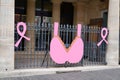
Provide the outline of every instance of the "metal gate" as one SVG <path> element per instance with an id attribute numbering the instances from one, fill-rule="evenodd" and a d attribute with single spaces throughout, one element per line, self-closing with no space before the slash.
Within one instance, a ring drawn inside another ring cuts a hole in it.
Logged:
<path id="1" fill-rule="evenodd" d="M 44 24 L 39 25 L 34 25 L 28 24 L 27 27 L 27 31 L 26 35 L 32 39 L 29 42 L 24 39 L 22 39 L 22 41 L 19 46 L 20 47 L 15 48 L 15 68 L 18 69 L 32 68 L 36 68 L 47 67 L 45 68 L 52 67 L 62 67 L 85 66 L 92 65 L 90 66 L 97 65 L 105 65 L 106 63 L 105 59 L 106 53 L 106 44 L 103 42 L 98 48 L 97 44 L 101 39 L 101 34 L 100 36 L 101 28 L 97 26 L 82 26 L 82 34 L 81 36 L 84 42 L 84 55 L 82 61 L 76 64 L 71 64 L 67 62 L 64 64 L 62 64 L 60 65 L 53 62 L 49 55 L 49 50 L 50 42 L 52 37 L 53 31 L 53 25 L 48 23 L 44 23 Z M 59 28 L 59 34 L 61 38 L 65 44 L 66 48 L 69 47 L 69 46 L 76 35 L 76 26 L 70 25 L 60 25 Z M 15 43 L 18 39 L 19 41 L 20 36 L 18 34 L 16 28 L 15 29 Z M 21 25 L 20 30 L 23 31 L 23 27 Z"/>

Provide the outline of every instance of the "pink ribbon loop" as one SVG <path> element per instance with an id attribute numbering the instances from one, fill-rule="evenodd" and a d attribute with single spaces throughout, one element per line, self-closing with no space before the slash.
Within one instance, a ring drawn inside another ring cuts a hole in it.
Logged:
<path id="1" fill-rule="evenodd" d="M 18 34 L 22 37 L 16 42 L 15 47 L 18 47 L 22 39 L 23 38 L 24 38 L 29 41 L 31 39 L 25 36 L 26 30 L 26 24 L 23 22 L 19 22 L 17 25 L 17 30 Z M 23 27 L 23 32 L 20 31 L 19 28 L 21 24 Z"/>
<path id="2" fill-rule="evenodd" d="M 102 40 L 96 45 L 99 46 L 100 46 L 104 40 L 105 41 L 107 45 L 108 43 L 108 42 L 105 38 L 107 37 L 108 33 L 108 29 L 106 28 L 102 28 L 101 33 Z M 103 33 L 105 30 L 105 34 Z"/>

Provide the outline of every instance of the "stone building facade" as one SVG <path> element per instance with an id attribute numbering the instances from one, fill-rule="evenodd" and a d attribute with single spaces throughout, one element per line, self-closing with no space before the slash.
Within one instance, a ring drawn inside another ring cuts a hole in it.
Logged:
<path id="1" fill-rule="evenodd" d="M 108 25 L 109 33 L 108 42 L 109 42 L 108 46 L 106 59 L 107 63 L 107 65 L 119 65 L 119 2 L 120 4 L 119 0 L 99 0 L 51 0 L 52 4 L 52 22 L 60 22 L 60 7 L 63 1 L 64 2 L 70 2 L 73 4 L 74 8 L 74 14 L 73 23 L 76 24 L 80 23 L 81 24 L 90 24 L 90 20 L 92 19 L 101 18 L 103 12 L 108 12 Z M 14 47 L 14 25 L 15 19 L 14 21 L 15 9 L 15 5 L 14 7 L 15 0 L 0 0 L 0 71 L 10 71 L 14 70 L 14 60 L 15 56 Z M 27 3 L 27 17 L 26 22 L 34 23 L 35 13 L 35 1 L 37 0 L 28 0 Z M 34 35 L 34 31 L 30 33 L 33 33 Z M 100 1 L 104 1 L 105 2 L 100 2 Z M 29 34 L 29 32 L 26 33 Z M 93 25 L 92 23 L 91 25 Z M 34 39 L 33 40 L 34 42 Z"/>

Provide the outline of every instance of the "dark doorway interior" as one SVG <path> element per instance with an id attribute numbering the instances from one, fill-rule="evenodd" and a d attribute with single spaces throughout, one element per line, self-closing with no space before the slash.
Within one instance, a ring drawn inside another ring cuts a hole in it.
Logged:
<path id="1" fill-rule="evenodd" d="M 103 24 L 102 25 L 103 27 L 107 27 L 108 16 L 108 12 L 104 12 L 103 15 Z"/>
<path id="2" fill-rule="evenodd" d="M 72 3 L 63 2 L 61 5 L 61 9 L 60 13 L 61 11 L 60 22 L 62 24 L 67 24 L 72 25 L 73 23 L 73 16 L 74 8 L 72 4 Z"/>

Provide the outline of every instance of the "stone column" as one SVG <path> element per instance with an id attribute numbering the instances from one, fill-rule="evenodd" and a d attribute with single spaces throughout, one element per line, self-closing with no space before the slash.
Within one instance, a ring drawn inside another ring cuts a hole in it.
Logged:
<path id="1" fill-rule="evenodd" d="M 34 24 L 35 18 L 35 1 L 37 0 L 28 0 L 27 3 L 27 14 L 26 18 L 28 19 L 26 19 L 28 24 L 29 22 L 31 25 L 27 27 L 30 27 L 31 29 L 26 31 L 28 32 L 26 33 L 28 37 L 29 35 L 30 38 L 30 42 L 26 41 L 26 48 L 27 46 L 28 50 L 31 50 L 33 54 L 35 47 L 35 37 L 34 26 L 31 24 Z"/>
<path id="2" fill-rule="evenodd" d="M 81 24 L 84 24 L 85 18 L 85 3 L 77 1 L 78 2 L 73 3 L 74 7 L 74 24 L 79 24 L 77 23 Z"/>
<path id="3" fill-rule="evenodd" d="M 118 65 L 119 63 L 119 0 L 109 0 L 109 6 L 108 21 L 108 25 L 109 33 L 108 42 L 109 42 L 108 46 L 107 53 L 106 57 L 107 65 Z"/>
<path id="4" fill-rule="evenodd" d="M 60 8 L 62 0 L 52 0 L 53 5 L 52 14 L 52 22 L 59 22 L 60 24 Z"/>
<path id="5" fill-rule="evenodd" d="M 120 62 L 120 23 L 119 25 L 119 64 Z M 119 24 L 120 22 L 120 0 L 119 2 Z"/>
<path id="6" fill-rule="evenodd" d="M 14 5 L 14 0 L 0 0 L 0 71 L 5 71 L 14 70 L 14 8 L 15 10 Z"/>

